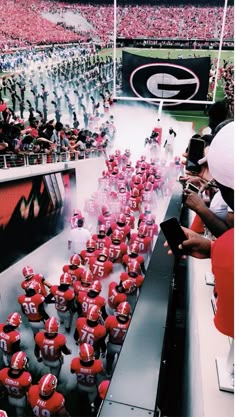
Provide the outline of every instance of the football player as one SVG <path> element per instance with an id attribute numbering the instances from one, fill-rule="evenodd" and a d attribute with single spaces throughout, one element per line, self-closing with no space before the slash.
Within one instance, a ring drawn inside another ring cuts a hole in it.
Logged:
<path id="1" fill-rule="evenodd" d="M 118 305 L 122 302 L 127 301 L 127 295 L 125 294 L 125 290 L 121 283 L 118 284 L 118 283 L 114 281 L 109 284 L 108 291 L 108 295 L 107 302 L 106 307 L 105 305 L 107 315 L 113 315 Z"/>
<path id="2" fill-rule="evenodd" d="M 62 333 L 58 333 L 59 327 L 59 323 L 56 317 L 50 317 L 45 323 L 45 331 L 37 333 L 35 337 L 35 344 L 34 353 L 36 357 L 38 362 L 43 362 L 45 366 L 50 367 L 50 373 L 54 375 L 58 378 L 60 373 L 63 362 L 63 353 L 67 355 L 71 354 L 71 350 L 66 346 L 66 338 Z"/>
<path id="3" fill-rule="evenodd" d="M 146 182 L 144 189 L 141 192 L 142 205 L 143 204 L 148 204 L 152 205 L 154 204 L 156 200 L 155 201 L 156 196 L 154 192 L 152 183 L 150 182 Z"/>
<path id="4" fill-rule="evenodd" d="M 71 287 L 73 283 L 72 276 L 68 273 L 63 273 L 60 277 L 60 285 L 53 285 L 50 290 L 50 294 L 47 297 L 46 302 L 49 302 L 53 297 L 55 300 L 55 307 L 60 320 L 60 324 L 64 323 L 66 332 L 70 332 L 71 325 L 73 314 L 76 310 L 75 305 L 75 295 L 74 291 Z"/>
<path id="5" fill-rule="evenodd" d="M 95 280 L 99 280 L 103 278 L 106 278 L 112 273 L 113 269 L 113 264 L 108 258 L 111 245 L 110 245 L 109 249 L 105 247 L 102 250 L 97 257 L 98 258 L 93 258 L 90 260 L 89 267 Z"/>
<path id="6" fill-rule="evenodd" d="M 6 323 L 0 323 L 0 349 L 2 353 L 3 357 L 3 361 L 5 366 L 9 366 L 12 355 L 16 352 L 20 350 L 20 334 L 18 330 L 17 330 L 22 322 L 21 315 L 17 312 L 12 312 L 8 317 Z"/>
<path id="7" fill-rule="evenodd" d="M 83 395 L 87 394 L 89 404 L 91 408 L 91 412 L 94 412 L 95 410 L 94 402 L 97 396 L 98 390 L 97 392 L 98 380 L 98 375 L 104 376 L 105 374 L 102 362 L 100 359 L 95 359 L 93 346 L 84 342 L 80 347 L 79 357 L 73 358 L 70 367 L 71 373 L 76 375 L 77 379 L 77 385 L 79 393 Z"/>
<path id="8" fill-rule="evenodd" d="M 144 262 L 144 257 L 140 254 L 139 253 L 139 246 L 137 242 L 135 242 L 129 246 L 128 249 L 128 253 L 123 256 L 122 263 L 126 271 L 128 265 L 132 260 L 136 260 L 140 265 L 140 272 L 141 270 L 144 275 L 146 272 L 146 270 Z"/>
<path id="9" fill-rule="evenodd" d="M 141 199 L 139 191 L 135 186 L 131 191 L 131 194 L 129 199 L 127 203 L 127 204 L 130 208 L 133 213 L 139 213 L 141 210 Z"/>
<path id="10" fill-rule="evenodd" d="M 79 265 L 81 264 L 80 258 L 78 254 L 73 254 L 70 258 L 70 263 L 69 265 L 67 264 L 62 267 L 64 273 L 69 273 L 72 277 L 73 282 L 82 280 L 81 279 L 81 277 L 85 271 L 85 269 Z"/>
<path id="11" fill-rule="evenodd" d="M 139 191 L 139 193 L 144 189 L 144 185 L 142 179 L 142 177 L 141 176 L 136 174 L 136 175 L 133 176 L 130 185 L 131 191 L 133 188 L 137 188 Z"/>
<path id="12" fill-rule="evenodd" d="M 15 409 L 15 417 L 24 417 L 27 405 L 27 393 L 31 385 L 32 381 L 31 374 L 27 370 L 28 363 L 28 359 L 25 352 L 19 351 L 13 355 L 10 362 L 10 367 L 3 368 L 0 372 L 0 389 L 4 388 L 6 392 L 9 404 Z"/>
<path id="13" fill-rule="evenodd" d="M 47 281 L 46 281 L 42 274 L 38 273 L 34 273 L 34 271 L 32 267 L 30 266 L 25 266 L 22 271 L 22 273 L 25 279 L 22 281 L 21 286 L 24 290 L 28 287 L 33 283 L 36 282 L 40 284 L 39 291 L 44 297 L 47 295 L 47 291 L 45 287 L 49 288 L 50 290 L 51 284 Z"/>
<path id="14" fill-rule="evenodd" d="M 93 235 L 92 238 L 96 243 L 96 249 L 100 251 L 105 247 L 108 249 L 111 243 L 111 239 L 107 236 L 106 235 L 106 228 L 104 224 L 100 225 L 98 229 L 98 233 Z"/>
<path id="15" fill-rule="evenodd" d="M 109 261 L 117 264 L 122 263 L 122 259 L 123 257 L 127 252 L 127 244 L 123 242 L 122 241 L 122 231 L 117 229 L 115 229 L 111 236 L 112 243 L 111 244 L 109 248 Z"/>
<path id="16" fill-rule="evenodd" d="M 89 307 L 93 305 L 97 305 L 100 309 L 103 317 L 105 319 L 107 315 L 106 313 L 105 306 L 106 302 L 105 298 L 99 295 L 102 290 L 102 286 L 100 282 L 101 281 L 95 280 L 91 285 L 88 292 L 80 292 L 77 298 L 78 312 L 78 316 L 86 317 Z"/>
<path id="17" fill-rule="evenodd" d="M 130 232 L 131 228 L 126 223 L 126 216 L 122 213 L 118 215 L 116 222 L 111 223 L 111 225 L 107 232 L 107 236 L 109 236 L 116 230 L 120 231 L 121 241 L 124 242 L 129 241 L 130 237 Z"/>
<path id="18" fill-rule="evenodd" d="M 121 211 L 123 210 L 124 215 L 125 213 L 126 219 L 126 224 L 132 229 L 136 228 L 135 227 L 135 217 L 132 213 L 131 215 L 131 210 L 129 206 L 125 206 Z"/>
<path id="19" fill-rule="evenodd" d="M 126 205 L 128 200 L 130 196 L 130 193 L 127 189 L 126 185 L 123 183 L 119 184 L 118 185 L 118 194 L 117 192 L 118 199 L 120 203 L 121 212 L 123 210 Z"/>
<path id="20" fill-rule="evenodd" d="M 151 214 L 150 214 L 146 217 L 145 222 L 145 223 L 147 227 L 147 236 L 151 237 L 152 241 L 158 234 L 158 226 L 155 222 L 155 216 Z"/>
<path id="21" fill-rule="evenodd" d="M 151 254 L 151 247 L 152 241 L 151 237 L 147 236 L 147 228 L 146 224 L 140 224 L 140 226 L 138 228 L 138 233 L 132 233 L 131 235 L 130 244 L 137 242 L 139 249 L 139 253 L 143 255 L 145 257 Z"/>
<path id="22" fill-rule="evenodd" d="M 106 373 L 109 378 L 112 372 L 112 368 L 115 357 L 115 355 L 119 355 L 131 320 L 130 314 L 131 310 L 129 303 L 125 301 L 121 303 L 117 306 L 116 312 L 116 316 L 112 315 L 107 317 L 105 321 L 105 326 L 108 337 L 107 349 L 106 360 Z"/>
<path id="23" fill-rule="evenodd" d="M 81 292 L 88 292 L 92 283 L 93 283 L 94 279 L 92 274 L 90 270 L 86 271 L 85 269 L 84 272 L 82 276 L 80 281 L 75 281 L 73 282 L 73 286 L 76 297 L 77 299 L 78 294 Z"/>
<path id="24" fill-rule="evenodd" d="M 45 310 L 45 297 L 39 293 L 39 285 L 36 281 L 33 285 L 33 282 L 29 287 L 25 289 L 25 295 L 23 294 L 18 297 L 18 301 L 21 306 L 22 312 L 27 318 L 30 326 L 34 334 L 35 335 L 39 330 L 44 328 L 44 320 L 47 320 L 49 317 Z"/>
<path id="25" fill-rule="evenodd" d="M 130 149 L 125 149 L 124 154 L 122 156 L 122 161 L 123 165 L 127 164 L 127 161 L 129 161 L 131 154 L 131 153 Z"/>
<path id="26" fill-rule="evenodd" d="M 150 204 L 146 204 L 145 203 L 143 212 L 140 213 L 138 221 L 138 227 L 140 226 L 141 222 L 145 222 L 145 218 L 148 217 L 146 216 L 152 213 L 151 206 Z M 155 220 L 155 215 L 154 218 Z"/>
<path id="27" fill-rule="evenodd" d="M 105 341 L 106 331 L 104 325 L 99 322 L 101 319 L 101 315 L 100 308 L 96 305 L 94 305 L 89 307 L 86 318 L 82 317 L 78 318 L 76 322 L 76 328 L 74 334 L 74 338 L 76 342 L 80 344 L 87 343 L 93 346 L 95 358 L 98 359 L 100 355 L 100 350 L 102 353 L 102 357 L 105 357 L 106 347 Z"/>
<path id="28" fill-rule="evenodd" d="M 102 213 L 98 216 L 98 228 L 100 225 L 104 225 L 106 229 L 106 233 L 107 231 L 111 225 L 111 223 L 116 221 L 116 216 L 113 214 L 111 212 L 108 207 L 109 206 L 102 206 L 102 210 L 101 208 Z"/>
<path id="29" fill-rule="evenodd" d="M 86 249 L 83 249 L 80 253 L 80 257 L 83 265 L 87 265 L 92 257 L 94 257 L 96 258 L 99 253 L 99 250 L 96 250 L 96 242 L 91 237 L 86 243 Z"/>
<path id="30" fill-rule="evenodd" d="M 37 417 L 46 416 L 71 417 L 69 413 L 65 407 L 65 400 L 64 396 L 56 391 L 57 385 L 57 378 L 49 373 L 42 376 L 38 384 L 30 387 L 28 394 L 28 402 L 32 410 L 33 415 Z"/>

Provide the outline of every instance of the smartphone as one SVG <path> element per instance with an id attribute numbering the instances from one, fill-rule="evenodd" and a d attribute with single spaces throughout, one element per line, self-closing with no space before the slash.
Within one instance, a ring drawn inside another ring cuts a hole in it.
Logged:
<path id="1" fill-rule="evenodd" d="M 199 192 L 199 188 L 195 186 L 195 185 L 191 183 L 187 183 L 185 188 L 183 189 L 186 190 L 187 190 L 197 193 Z"/>
<path id="2" fill-rule="evenodd" d="M 182 176 L 179 176 L 177 180 L 181 185 L 185 186 L 187 180 L 188 179 Z"/>
<path id="3" fill-rule="evenodd" d="M 180 225 L 177 219 L 173 217 L 161 223 L 160 222 L 160 227 L 163 232 L 170 247 L 172 251 L 175 255 L 180 255 L 181 251 L 178 247 L 183 241 L 187 239 L 187 238 Z"/>
<path id="4" fill-rule="evenodd" d="M 201 167 L 197 162 L 199 159 L 203 158 L 204 154 L 204 150 L 205 144 L 204 140 L 200 139 L 192 138 L 189 143 L 188 150 L 188 154 L 186 164 L 186 170 L 193 172 L 198 173 L 201 171 Z"/>

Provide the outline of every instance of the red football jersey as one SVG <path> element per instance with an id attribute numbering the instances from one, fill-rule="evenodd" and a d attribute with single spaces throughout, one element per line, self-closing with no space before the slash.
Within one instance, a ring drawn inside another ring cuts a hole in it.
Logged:
<path id="1" fill-rule="evenodd" d="M 59 411 L 60 410 L 64 407 L 65 401 L 63 395 L 55 391 L 53 393 L 49 398 L 44 398 L 40 397 L 39 389 L 39 385 L 34 385 L 30 387 L 28 394 L 28 401 L 30 405 L 35 416 L 40 417 L 45 417 L 56 416 Z"/>
<path id="2" fill-rule="evenodd" d="M 121 263 L 122 261 L 123 256 L 127 253 L 127 245 L 123 242 L 122 241 L 119 245 L 112 243 L 109 248 L 109 260 L 113 263 Z"/>
<path id="3" fill-rule="evenodd" d="M 151 246 L 152 240 L 149 236 L 143 237 L 139 237 L 137 233 L 133 233 L 131 236 L 130 243 L 130 245 L 136 241 L 139 247 L 139 253 L 143 254 L 147 253 L 151 250 Z"/>
<path id="4" fill-rule="evenodd" d="M 130 196 L 130 193 L 128 192 L 118 192 L 117 196 L 121 206 L 126 206 L 126 204 Z"/>
<path id="5" fill-rule="evenodd" d="M 36 282 L 40 285 L 40 293 L 44 296 L 48 295 L 47 294 L 47 292 L 44 283 L 43 285 L 44 278 L 42 274 L 34 274 L 30 279 L 22 281 L 21 286 L 24 290 L 26 289 L 32 284 Z"/>
<path id="6" fill-rule="evenodd" d="M 96 259 L 100 251 L 96 250 L 92 252 L 89 252 L 85 249 L 80 252 L 80 256 L 82 259 L 82 264 L 85 265 L 90 263 L 88 262 L 92 259 L 91 258 L 95 257 L 95 259 Z"/>
<path id="7" fill-rule="evenodd" d="M 131 229 L 134 229 L 135 227 L 135 216 L 133 215 L 127 215 L 126 213 L 125 217 L 126 215 L 126 223 L 129 227 L 130 226 Z"/>
<path id="8" fill-rule="evenodd" d="M 76 374 L 77 380 L 78 383 L 88 387 L 94 386 L 97 382 L 97 374 L 98 374 L 104 371 L 103 365 L 101 361 L 102 360 L 94 360 L 94 362 L 91 366 L 87 367 L 81 364 L 80 359 L 78 358 L 74 358 L 71 363 L 71 371 L 72 371 Z"/>
<path id="9" fill-rule="evenodd" d="M 99 295 L 93 298 L 89 297 L 87 293 L 85 292 L 80 292 L 77 298 L 78 303 L 81 305 L 82 309 L 82 316 L 85 317 L 86 317 L 88 309 L 91 306 L 96 305 L 101 309 L 105 304 L 105 298 Z"/>
<path id="10" fill-rule="evenodd" d="M 44 359 L 50 361 L 54 361 L 58 359 L 62 356 L 61 349 L 65 344 L 66 346 L 66 337 L 62 334 L 58 334 L 53 338 L 47 338 L 45 334 L 45 332 L 41 331 L 36 334 L 35 338 L 35 342 L 38 346 Z"/>
<path id="11" fill-rule="evenodd" d="M 92 272 L 94 279 L 94 280 L 98 280 L 102 278 L 106 278 L 110 275 L 113 270 L 113 265 L 111 261 L 110 260 L 106 260 L 105 262 L 100 261 L 96 259 L 92 258 L 89 265 L 90 271 Z"/>
<path id="12" fill-rule="evenodd" d="M 122 263 L 123 263 L 127 266 L 130 262 L 134 260 L 138 262 L 140 265 L 144 263 L 144 257 L 141 255 L 139 255 L 135 257 L 130 257 L 130 255 L 126 254 L 123 256 Z M 141 268 L 140 269 L 141 271 Z"/>
<path id="13" fill-rule="evenodd" d="M 131 181 L 130 186 L 131 191 L 133 188 L 137 188 L 139 190 L 139 194 L 141 194 L 142 189 L 143 191 L 144 186 L 142 182 L 138 184 L 135 184 L 133 181 L 132 183 Z"/>
<path id="14" fill-rule="evenodd" d="M 117 309 L 115 308 L 122 302 L 127 301 L 127 297 L 126 294 L 117 292 L 116 288 L 117 284 L 117 282 L 112 282 L 109 284 L 108 293 L 108 297 L 107 301 L 109 306 L 113 309 Z"/>
<path id="15" fill-rule="evenodd" d="M 108 171 L 111 173 L 112 172 L 114 167 L 118 165 L 117 161 L 115 159 L 112 161 L 107 160 L 105 161 Z"/>
<path id="16" fill-rule="evenodd" d="M 42 315 L 38 312 L 39 305 L 43 303 L 45 299 L 41 294 L 36 294 L 28 298 L 26 295 L 22 295 L 18 297 L 18 301 L 19 303 L 22 307 L 25 314 L 30 321 L 35 321 L 42 320 Z"/>
<path id="17" fill-rule="evenodd" d="M 75 294 L 73 290 L 69 288 L 69 289 L 65 291 L 61 291 L 57 288 L 60 287 L 57 285 L 55 285 L 50 288 L 50 291 L 53 295 L 55 299 L 55 308 L 60 311 L 64 312 L 68 310 L 68 303 L 74 299 L 75 298 Z"/>
<path id="18" fill-rule="evenodd" d="M 76 296 L 80 293 L 78 292 L 86 292 L 86 294 L 89 290 L 91 285 L 87 286 L 89 287 L 84 287 L 80 281 L 75 281 L 73 284 L 74 291 Z"/>
<path id="19" fill-rule="evenodd" d="M 87 319 L 84 317 L 82 317 L 77 319 L 76 324 L 76 328 L 78 332 L 79 336 L 79 344 L 86 343 L 90 344 L 96 348 L 96 343 L 102 338 L 106 335 L 106 329 L 103 325 L 98 323 L 96 327 L 92 327 L 87 324 Z"/>
<path id="20" fill-rule="evenodd" d="M 98 224 L 101 225 L 101 224 L 105 225 L 106 231 L 107 232 L 111 225 L 111 223 L 116 221 L 116 216 L 113 214 L 107 215 L 109 216 L 105 216 L 101 214 L 98 217 Z"/>
<path id="21" fill-rule="evenodd" d="M 130 208 L 132 211 L 137 212 L 135 211 L 140 211 L 141 197 L 137 196 L 139 197 L 133 197 L 131 196 L 128 201 L 127 204 Z"/>
<path id="22" fill-rule="evenodd" d="M 127 272 L 122 272 L 120 276 L 120 279 L 122 282 L 128 279 L 131 279 L 133 282 L 135 287 L 138 288 L 142 286 L 140 285 L 142 285 L 144 281 L 144 277 L 141 275 L 139 275 L 135 278 L 129 276 Z"/>
<path id="23" fill-rule="evenodd" d="M 64 273 L 69 273 L 72 277 L 73 281 L 80 281 L 81 279 L 82 274 L 86 271 L 85 270 L 83 267 L 71 268 L 71 265 L 64 265 L 63 268 L 62 267 Z"/>
<path id="24" fill-rule="evenodd" d="M 26 393 L 31 385 L 32 381 L 31 373 L 24 371 L 16 378 L 11 377 L 9 372 L 10 368 L 7 367 L 0 370 L 0 382 L 6 389 L 9 396 L 15 398 L 22 398 Z"/>
<path id="25" fill-rule="evenodd" d="M 111 244 L 111 240 L 110 237 L 106 236 L 101 238 L 96 234 L 95 233 L 92 237 L 93 241 L 94 239 L 96 243 L 96 249 L 100 251 L 99 252 L 105 247 L 109 248 L 110 244 Z"/>
<path id="26" fill-rule="evenodd" d="M 8 353 L 11 354 L 12 352 L 12 345 L 19 340 L 20 340 L 20 333 L 16 330 L 10 331 L 12 332 L 6 333 L 3 330 L 3 329 L 6 324 L 4 323 L 0 323 L 0 348 L 4 353 Z"/>
<path id="27" fill-rule="evenodd" d="M 107 331 L 109 334 L 109 342 L 114 343 L 112 344 L 122 345 L 124 341 L 127 332 L 131 319 L 130 319 L 125 323 L 120 323 L 115 316 L 108 316 L 105 321 L 105 327 Z"/>
<path id="28" fill-rule="evenodd" d="M 158 225 L 156 224 L 152 224 L 154 225 L 147 225 L 147 236 L 148 236 L 152 239 L 156 236 L 158 235 Z"/>
<path id="29" fill-rule="evenodd" d="M 128 234 L 130 233 L 130 225 L 129 227 L 126 223 L 124 226 L 120 226 L 115 222 L 111 224 L 111 228 L 113 233 L 115 229 L 116 230 L 119 230 L 122 238 L 122 242 L 125 242 Z"/>
<path id="30" fill-rule="evenodd" d="M 142 202 L 145 203 L 149 204 L 153 204 L 155 200 L 154 190 L 153 192 L 153 190 L 147 191 L 148 190 L 143 190 L 141 193 Z"/>

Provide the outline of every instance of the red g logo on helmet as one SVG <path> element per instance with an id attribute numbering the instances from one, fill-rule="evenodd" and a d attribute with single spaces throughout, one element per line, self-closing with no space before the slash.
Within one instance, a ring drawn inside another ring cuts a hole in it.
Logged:
<path id="1" fill-rule="evenodd" d="M 56 317 L 52 317 L 48 319 L 47 319 L 45 323 L 45 328 L 46 332 L 51 333 L 58 333 L 59 326 L 59 322 Z"/>
<path id="2" fill-rule="evenodd" d="M 113 243 L 113 241 L 116 242 L 121 242 L 123 235 L 123 234 L 120 230 L 116 229 L 115 229 L 111 237 Z"/>
<path id="3" fill-rule="evenodd" d="M 30 266 L 25 266 L 22 271 L 23 276 L 26 278 L 31 276 L 34 275 L 34 271 L 32 267 Z"/>
<path id="4" fill-rule="evenodd" d="M 55 375 L 48 373 L 50 374 L 46 374 L 40 379 L 39 384 L 39 391 L 41 396 L 47 397 L 51 395 L 55 390 L 57 386 L 57 379 Z"/>
<path id="5" fill-rule="evenodd" d="M 101 252 L 98 256 L 98 260 L 101 260 L 102 262 L 106 262 L 104 261 L 108 258 L 109 254 L 109 251 L 107 247 L 104 247 Z"/>
<path id="6" fill-rule="evenodd" d="M 98 306 L 94 305 L 92 306 L 90 306 L 87 312 L 87 319 L 91 321 L 98 321 L 100 317 L 101 313 L 100 312 L 100 308 Z"/>
<path id="7" fill-rule="evenodd" d="M 86 242 L 86 247 L 88 251 L 94 251 L 96 248 L 96 243 L 92 238 L 90 239 Z"/>
<path id="8" fill-rule="evenodd" d="M 92 284 L 93 280 L 93 276 L 91 271 L 87 270 L 89 271 L 86 271 L 82 274 L 81 279 L 81 283 L 86 284 L 90 284 L 88 285 Z"/>
<path id="9" fill-rule="evenodd" d="M 13 355 L 10 362 L 10 368 L 16 370 L 23 370 L 27 368 L 28 359 L 26 353 L 22 351 L 20 351 L 13 354 Z"/>
<path id="10" fill-rule="evenodd" d="M 66 272 L 67 273 L 63 273 L 60 277 L 60 284 L 64 284 L 71 285 L 73 281 L 71 274 L 70 274 Z"/>
<path id="11" fill-rule="evenodd" d="M 117 307 L 116 312 L 117 310 L 117 315 L 122 315 L 128 317 L 130 315 L 131 309 L 130 305 L 129 303 L 125 301 L 125 302 L 120 303 Z"/>
<path id="12" fill-rule="evenodd" d="M 124 225 L 126 224 L 126 216 L 122 213 L 120 214 L 119 215 L 117 219 L 117 223 L 120 223 Z"/>
<path id="13" fill-rule="evenodd" d="M 94 291 L 95 292 L 100 293 L 102 289 L 102 286 L 100 282 L 101 281 L 95 280 L 92 284 L 90 288 L 90 290 Z"/>
<path id="14" fill-rule="evenodd" d="M 73 254 L 70 258 L 70 264 L 72 265 L 79 266 L 81 262 L 80 259 L 79 255 L 77 254 Z"/>
<path id="15" fill-rule="evenodd" d="M 137 197 L 139 196 L 139 191 L 135 186 L 131 191 L 131 196 L 136 198 Z"/>
<path id="16" fill-rule="evenodd" d="M 130 245 L 129 252 L 137 255 L 139 254 L 139 244 L 136 242 L 135 242 Z"/>
<path id="17" fill-rule="evenodd" d="M 94 349 L 92 345 L 86 343 L 82 343 L 80 347 L 80 351 L 79 355 L 81 360 L 84 362 L 88 362 L 94 359 Z"/>
<path id="18" fill-rule="evenodd" d="M 136 289 L 137 288 L 135 284 L 133 279 L 128 279 L 122 282 L 122 286 L 125 290 L 125 293 L 129 294 L 133 293 Z"/>
<path id="19" fill-rule="evenodd" d="M 13 326 L 18 327 L 22 322 L 21 316 L 18 312 L 14 312 L 10 314 L 7 319 L 7 324 L 9 324 Z"/>
<path id="20" fill-rule="evenodd" d="M 148 228 L 147 230 L 147 225 L 145 224 L 141 224 L 138 229 L 138 234 L 140 237 L 144 237 L 147 236 Z"/>

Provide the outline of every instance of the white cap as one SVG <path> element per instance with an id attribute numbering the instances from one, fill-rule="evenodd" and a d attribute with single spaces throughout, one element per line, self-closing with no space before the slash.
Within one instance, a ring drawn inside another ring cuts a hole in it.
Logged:
<path id="1" fill-rule="evenodd" d="M 230 188 L 234 190 L 234 122 L 232 121 L 220 129 L 212 141 L 209 148 L 207 156 L 207 160 L 210 172 L 213 178 L 220 184 Z"/>

